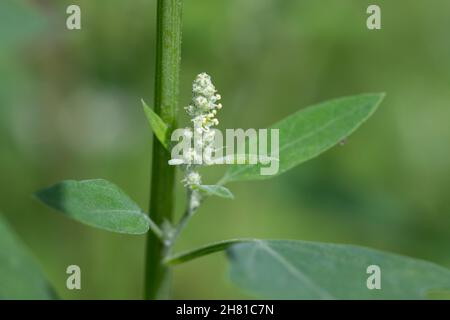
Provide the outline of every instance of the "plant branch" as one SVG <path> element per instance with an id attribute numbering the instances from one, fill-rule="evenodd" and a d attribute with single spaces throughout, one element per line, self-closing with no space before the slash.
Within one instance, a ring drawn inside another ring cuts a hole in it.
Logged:
<path id="1" fill-rule="evenodd" d="M 175 265 L 192 260 L 196 258 L 216 252 L 220 251 L 225 250 L 232 245 L 240 243 L 244 243 L 254 241 L 258 241 L 254 239 L 230 239 L 208 244 L 195 249 L 193 249 L 183 252 L 171 255 L 170 255 L 163 261 L 168 265 Z"/>
<path id="2" fill-rule="evenodd" d="M 170 245 L 171 247 L 173 246 L 180 235 L 182 231 L 186 226 L 192 215 L 193 214 L 189 211 L 191 210 L 186 210 L 179 222 L 170 241 Z"/>
<path id="3" fill-rule="evenodd" d="M 152 219 L 149 219 L 149 227 L 152 232 L 158 237 L 160 241 L 163 241 L 164 239 L 164 234 L 160 227 L 158 225 L 154 223 Z"/>
<path id="4" fill-rule="evenodd" d="M 188 222 L 195 212 L 197 208 L 193 208 L 192 203 L 192 190 L 188 188 L 187 191 L 187 199 L 186 208 L 184 213 L 177 225 L 172 236 L 171 235 L 170 241 L 168 245 L 169 247 L 168 254 L 169 254 L 179 236 L 186 226 Z"/>

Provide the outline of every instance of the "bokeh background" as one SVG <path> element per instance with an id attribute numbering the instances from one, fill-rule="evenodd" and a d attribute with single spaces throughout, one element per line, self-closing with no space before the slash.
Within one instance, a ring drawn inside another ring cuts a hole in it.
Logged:
<path id="1" fill-rule="evenodd" d="M 178 246 L 182 250 L 217 240 L 240 237 L 285 238 L 357 244 L 426 259 L 450 267 L 450 127 L 448 123 L 450 116 L 450 2 L 445 0 L 414 1 L 316 0 L 186 0 L 184 4 L 184 22 L 180 105 L 186 105 L 190 99 L 191 82 L 197 73 L 205 71 L 210 74 L 223 97 L 224 108 L 220 115 L 222 128 L 263 128 L 307 105 L 331 98 L 365 92 L 387 92 L 387 98 L 373 117 L 342 146 L 335 147 L 318 158 L 272 180 L 229 184 L 236 200 L 209 199 L 190 223 Z M 32 198 L 32 192 L 64 179 L 105 178 L 117 184 L 144 208 L 148 206 L 152 138 L 140 105 L 140 98 L 152 102 L 155 52 L 155 0 L 71 0 L 1 0 L 0 8 L 0 208 L 31 250 L 58 293 L 65 299 L 137 299 L 142 297 L 145 238 L 108 233 L 79 224 L 43 206 Z M 226 258 L 219 253 L 176 267 L 173 279 L 173 298 L 251 298 L 228 281 Z M 82 268 L 82 291 L 69 291 L 65 288 L 66 266 L 76 264 Z M 366 7 L 375 3 L 382 7 L 382 31 L 369 31 L 366 27 Z M 82 31 L 66 30 L 66 9 L 69 4 L 80 4 L 82 11 Z M 224 167 L 205 171 L 205 180 L 212 183 L 223 173 Z M 179 185 L 178 208 L 180 213 L 184 195 Z M 180 110 L 180 124 L 187 121 Z"/>

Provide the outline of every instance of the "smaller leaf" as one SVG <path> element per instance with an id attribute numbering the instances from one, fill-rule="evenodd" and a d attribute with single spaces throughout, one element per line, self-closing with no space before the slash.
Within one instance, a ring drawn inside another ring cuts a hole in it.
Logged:
<path id="1" fill-rule="evenodd" d="M 211 195 L 218 196 L 223 198 L 234 199 L 234 195 L 232 194 L 230 190 L 223 186 L 217 185 L 199 185 L 194 188 L 196 188 L 202 192 L 207 195 Z"/>
<path id="2" fill-rule="evenodd" d="M 385 94 L 364 94 L 326 101 L 298 111 L 274 124 L 270 128 L 279 130 L 279 138 L 278 171 L 272 175 L 261 175 L 261 168 L 265 166 L 261 163 L 250 165 L 230 166 L 221 180 L 222 184 L 234 181 L 268 179 L 281 174 L 319 155 L 339 143 L 350 135 L 373 114 L 383 99 Z"/>
<path id="3" fill-rule="evenodd" d="M 167 150 L 169 150 L 168 127 L 167 124 L 143 101 L 145 100 L 141 100 L 143 105 L 143 108 L 147 118 L 149 125 L 156 137 L 164 147 Z"/>
<path id="4" fill-rule="evenodd" d="M 36 193 L 37 198 L 47 205 L 57 210 L 78 221 L 94 227 L 114 232 L 132 234 L 142 234 L 147 232 L 151 226 L 154 231 L 156 225 L 152 223 L 149 217 L 141 210 L 137 204 L 133 201 L 119 188 L 111 182 L 101 179 L 87 180 L 82 181 L 66 180 L 52 186 Z"/>

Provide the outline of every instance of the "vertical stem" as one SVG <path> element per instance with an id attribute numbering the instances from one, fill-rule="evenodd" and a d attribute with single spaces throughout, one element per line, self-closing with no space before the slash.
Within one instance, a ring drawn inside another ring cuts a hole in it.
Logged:
<path id="1" fill-rule="evenodd" d="M 154 108 L 156 113 L 167 123 L 170 129 L 175 129 L 176 123 L 181 50 L 182 10 L 182 0 L 157 0 L 157 43 Z M 160 225 L 166 219 L 172 222 L 173 215 L 175 167 L 167 165 L 170 155 L 157 139 L 153 139 L 152 171 L 150 201 L 150 216 L 156 224 Z M 146 270 L 145 299 L 167 298 L 169 271 L 162 263 L 167 248 L 151 231 L 148 235 L 146 253 Z"/>

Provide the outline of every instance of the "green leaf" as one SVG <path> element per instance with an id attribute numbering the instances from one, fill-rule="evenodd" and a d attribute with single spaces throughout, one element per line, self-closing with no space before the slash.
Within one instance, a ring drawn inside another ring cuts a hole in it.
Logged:
<path id="1" fill-rule="evenodd" d="M 27 248 L 26 248 L 0 213 L 0 300 L 33 299 L 54 299 L 56 296 L 41 271 L 35 260 L 30 255 Z"/>
<path id="2" fill-rule="evenodd" d="M 231 277 L 234 282 L 241 287 L 260 296 L 275 299 L 425 299 L 430 292 L 444 291 L 450 287 L 450 270 L 444 268 L 429 262 L 351 245 L 330 244 L 299 241 L 284 241 L 280 240 L 268 241 L 259 240 L 230 246 L 227 251 L 231 265 Z M 378 265 L 381 270 L 381 289 L 367 289 L 367 278 L 372 275 L 367 273 L 367 268 L 371 265 Z"/>
<path id="3" fill-rule="evenodd" d="M 225 183 L 230 181 L 264 179 L 270 178 L 283 173 L 292 168 L 318 155 L 334 146 L 354 132 L 361 124 L 373 114 L 384 97 L 384 94 L 366 94 L 332 100 L 301 110 L 271 126 L 272 129 L 279 129 L 279 169 L 276 175 L 260 175 L 260 168 L 268 166 L 263 164 L 230 166 L 220 183 Z"/>
<path id="4" fill-rule="evenodd" d="M 230 190 L 223 186 L 217 185 L 199 185 L 195 187 L 195 188 L 199 190 L 205 194 L 211 196 L 211 195 L 218 196 L 223 198 L 234 199 L 234 197 Z"/>
<path id="5" fill-rule="evenodd" d="M 151 129 L 156 137 L 164 147 L 167 150 L 169 150 L 168 127 L 166 123 L 142 100 L 141 99 L 142 102 L 144 111 Z"/>
<path id="6" fill-rule="evenodd" d="M 148 216 L 120 189 L 112 183 L 102 179 L 86 180 L 82 181 L 66 180 L 36 193 L 37 198 L 47 205 L 84 224 L 114 232 L 132 234 L 141 234 L 145 233 L 149 230 L 151 222 Z"/>
<path id="7" fill-rule="evenodd" d="M 213 163 L 216 164 L 223 164 L 244 165 L 248 165 L 257 162 L 258 160 L 267 162 L 270 161 L 279 161 L 279 159 L 274 157 L 270 157 L 262 155 L 252 154 L 231 154 L 233 155 L 228 155 L 214 159 Z"/>

